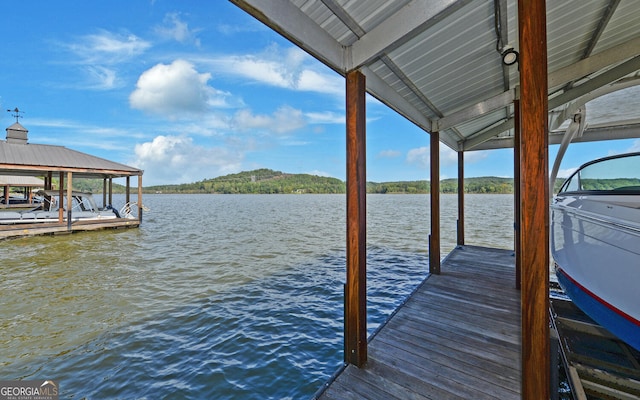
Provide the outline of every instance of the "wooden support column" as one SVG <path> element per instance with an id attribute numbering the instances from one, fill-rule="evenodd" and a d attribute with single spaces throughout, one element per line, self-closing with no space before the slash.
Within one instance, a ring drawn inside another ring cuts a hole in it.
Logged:
<path id="1" fill-rule="evenodd" d="M 429 236 L 429 273 L 434 274 L 440 274 L 440 186 L 439 179 L 440 175 L 439 164 L 439 132 L 430 132 L 430 218 L 431 232 Z"/>
<path id="2" fill-rule="evenodd" d="M 138 195 L 137 199 L 138 209 L 138 215 L 139 223 L 142 223 L 143 215 L 143 211 L 142 190 L 142 175 L 138 175 Z"/>
<path id="3" fill-rule="evenodd" d="M 531 400 L 548 399 L 550 395 L 550 343 L 549 320 L 549 209 L 548 142 L 548 111 L 546 19 L 545 0 L 518 0 L 518 16 L 520 48 L 519 66 L 520 72 L 520 177 L 522 222 L 520 228 L 521 266 L 522 352 L 522 398 Z"/>
<path id="4" fill-rule="evenodd" d="M 125 206 L 126 204 L 125 211 L 126 213 L 130 213 L 130 205 L 129 207 L 130 199 L 130 176 L 127 176 L 126 179 L 125 199 Z"/>
<path id="5" fill-rule="evenodd" d="M 64 196 L 64 172 L 60 171 L 62 172 L 59 172 L 59 186 L 58 190 L 59 194 L 58 201 L 58 223 L 62 223 L 64 219 L 64 208 L 65 206 L 63 202 Z"/>
<path id="6" fill-rule="evenodd" d="M 107 204 L 107 179 L 105 178 L 103 178 L 103 185 L 102 200 L 103 208 L 106 208 Z"/>
<path id="7" fill-rule="evenodd" d="M 109 191 L 108 197 L 109 205 L 113 205 L 113 179 L 111 176 L 108 181 L 108 193 Z"/>
<path id="8" fill-rule="evenodd" d="M 457 233 L 457 245 L 460 246 L 464 245 L 465 240 L 464 227 L 464 152 L 459 150 L 458 155 L 458 210 Z"/>
<path id="9" fill-rule="evenodd" d="M 520 181 L 520 175 L 521 171 L 520 166 L 521 161 L 520 152 L 520 145 L 521 141 L 520 137 L 520 101 L 515 99 L 514 104 L 514 241 L 515 263 L 515 288 L 519 290 L 521 289 L 521 254 L 522 254 L 520 246 L 521 240 L 520 231 L 522 217 L 520 203 L 521 196 Z"/>
<path id="10" fill-rule="evenodd" d="M 72 218 L 72 212 L 73 198 L 72 191 L 73 193 L 72 180 L 72 172 L 67 172 L 67 203 L 66 207 L 67 219 L 67 230 L 71 232 Z M 63 197 L 60 197 L 61 202 Z M 62 183 L 61 186 L 62 188 Z"/>
<path id="11" fill-rule="evenodd" d="M 7 206 L 9 206 L 10 202 L 10 197 L 9 186 L 5 184 L 3 192 L 4 200 L 4 204 Z"/>
<path id="12" fill-rule="evenodd" d="M 365 76 L 359 71 L 352 71 L 346 75 L 346 174 L 347 194 L 346 198 L 347 212 L 347 244 L 346 248 L 347 266 L 345 293 L 345 362 L 361 367 L 367 362 L 366 285 L 366 136 L 365 93 L 366 87 Z"/>

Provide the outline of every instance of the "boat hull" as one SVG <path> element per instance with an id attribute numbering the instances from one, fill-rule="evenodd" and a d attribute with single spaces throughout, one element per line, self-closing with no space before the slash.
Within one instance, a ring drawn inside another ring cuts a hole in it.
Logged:
<path id="1" fill-rule="evenodd" d="M 640 352 L 640 209 L 628 206 L 629 199 L 624 196 L 564 196 L 555 199 L 551 208 L 552 214 L 552 254 L 556 264 L 556 274 L 560 284 L 574 303 L 593 319 Z"/>

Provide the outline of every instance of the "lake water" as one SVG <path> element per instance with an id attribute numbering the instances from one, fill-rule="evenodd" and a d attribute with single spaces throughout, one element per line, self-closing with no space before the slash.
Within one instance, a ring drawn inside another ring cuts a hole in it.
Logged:
<path id="1" fill-rule="evenodd" d="M 62 398 L 184 399 L 308 399 L 343 363 L 343 287 L 345 280 L 345 195 L 145 195 L 144 202 L 149 209 L 139 229 L 82 233 L 68 236 L 39 237 L 0 242 L 2 261 L 0 272 L 0 380 L 29 379 L 58 379 Z M 371 195 L 367 196 L 368 328 L 372 333 L 428 273 L 429 195 Z M 509 195 L 466 195 L 466 243 L 513 249 L 513 197 Z M 456 195 L 441 196 L 442 256 L 455 247 L 457 207 Z"/>

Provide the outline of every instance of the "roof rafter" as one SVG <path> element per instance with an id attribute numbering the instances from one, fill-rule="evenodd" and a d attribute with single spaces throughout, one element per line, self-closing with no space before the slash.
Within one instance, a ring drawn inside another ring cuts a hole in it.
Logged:
<path id="1" fill-rule="evenodd" d="M 230 1 L 291 41 L 342 75 L 346 72 L 344 61 L 344 47 L 297 7 L 288 1 L 235 0 Z"/>
<path id="2" fill-rule="evenodd" d="M 392 47 L 396 47 L 408 41 L 462 7 L 472 0 L 414 0 L 399 10 L 393 15 L 377 26 L 351 45 L 351 59 L 347 61 L 347 68 L 351 70 L 368 64 Z"/>
<path id="3" fill-rule="evenodd" d="M 321 0 L 322 3 L 334 13 L 337 18 L 341 21 L 359 38 L 364 36 L 365 32 L 363 28 L 345 11 L 343 7 L 338 4 L 335 0 Z"/>
<path id="4" fill-rule="evenodd" d="M 548 108 L 552 110 L 600 88 L 610 84 L 639 69 L 640 69 L 640 56 L 635 57 L 584 83 L 571 89 L 560 95 L 549 99 Z M 503 132 L 513 128 L 513 118 L 510 119 L 486 131 L 480 133 L 462 142 L 461 146 L 465 151 L 470 150 Z"/>
<path id="5" fill-rule="evenodd" d="M 501 108 L 511 105 L 516 97 L 516 90 L 513 89 L 487 99 L 472 106 L 458 111 L 433 121 L 434 129 L 439 130 L 445 130 L 483 115 Z"/>
<path id="6" fill-rule="evenodd" d="M 612 64 L 625 60 L 633 56 L 637 56 L 637 50 L 640 46 L 640 38 L 622 44 L 554 72 L 549 75 L 549 87 L 556 87 L 581 78 Z M 508 95 L 508 91 L 441 118 L 433 121 L 434 129 L 444 130 L 478 117 L 484 114 L 506 106 L 517 96 Z M 632 72 L 640 67 L 637 61 L 633 61 L 624 67 L 623 71 Z M 576 95 L 573 89 L 561 94 L 562 98 L 571 98 L 567 102 L 576 99 L 570 97 Z M 557 101 L 550 100 L 549 106 L 557 107 L 565 103 L 558 104 Z M 615 80 L 625 76 L 614 72 Z M 594 89 L 581 85 L 574 88 L 588 88 L 587 92 Z M 485 133 L 495 135 L 500 134 L 492 130 Z M 609 80 L 606 74 L 604 80 Z"/>
<path id="7" fill-rule="evenodd" d="M 362 67 L 361 70 L 366 78 L 367 91 L 373 96 L 385 104 L 410 120 L 415 124 L 427 131 L 432 131 L 431 120 L 409 102 L 375 74 L 372 70 L 367 67 Z"/>
<path id="8" fill-rule="evenodd" d="M 601 18 L 595 31 L 590 41 L 584 51 L 583 58 L 586 58 L 590 56 L 598 41 L 618 6 L 621 0 L 611 0 L 605 9 L 603 17 Z"/>
<path id="9" fill-rule="evenodd" d="M 609 66 L 638 55 L 638 48 L 640 48 L 640 38 L 636 38 L 582 60 L 563 68 L 556 70 L 549 74 L 548 83 L 549 88 L 555 88 L 576 80 L 580 79 Z"/>

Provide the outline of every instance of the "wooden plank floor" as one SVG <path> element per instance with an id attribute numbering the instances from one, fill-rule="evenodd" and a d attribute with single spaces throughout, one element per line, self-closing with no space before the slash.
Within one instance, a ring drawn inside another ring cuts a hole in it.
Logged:
<path id="1" fill-rule="evenodd" d="M 520 292 L 514 288 L 515 276 L 513 251 L 470 246 L 464 246 L 453 251 L 443 262 L 440 275 L 431 275 L 369 342 L 367 366 L 361 369 L 349 364 L 317 397 L 324 399 L 519 399 L 520 394 Z"/>
<path id="2" fill-rule="evenodd" d="M 138 219 L 131 219 L 120 218 L 116 219 L 87 221 L 77 221 L 72 224 L 72 231 L 68 231 L 66 222 L 60 223 L 49 223 L 19 224 L 9 225 L 0 225 L 0 240 L 32 236 L 62 234 L 66 234 L 78 232 L 108 229 L 134 228 L 139 227 L 140 223 Z"/>

